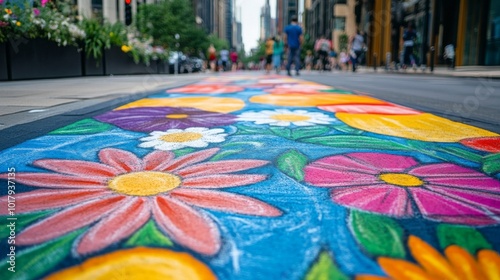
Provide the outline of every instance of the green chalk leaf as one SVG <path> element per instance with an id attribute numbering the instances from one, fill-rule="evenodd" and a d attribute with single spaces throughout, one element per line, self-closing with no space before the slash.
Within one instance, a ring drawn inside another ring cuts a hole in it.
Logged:
<path id="1" fill-rule="evenodd" d="M 446 224 L 440 224 L 437 228 L 437 234 L 440 246 L 444 249 L 451 245 L 457 245 L 468 251 L 470 254 L 475 255 L 478 250 L 483 249 L 490 249 L 492 248 L 491 244 L 487 241 L 481 233 L 475 229 L 470 227 Z"/>
<path id="2" fill-rule="evenodd" d="M 211 161 L 217 161 L 222 159 L 223 158 L 236 154 L 240 153 L 244 150 L 239 149 L 241 150 L 230 150 L 222 151 L 213 156 L 210 160 Z"/>
<path id="3" fill-rule="evenodd" d="M 291 138 L 291 129 L 282 127 L 270 127 L 270 131 L 271 131 L 277 136 L 278 136 L 289 139 Z"/>
<path id="4" fill-rule="evenodd" d="M 338 280 L 348 280 L 349 278 L 338 269 L 335 264 L 333 260 L 327 252 L 321 252 L 318 257 L 315 263 L 311 267 L 308 272 L 305 278 L 307 280 L 329 280 L 333 279 Z"/>
<path id="5" fill-rule="evenodd" d="M 405 258 L 406 254 L 403 239 L 403 229 L 393 220 L 387 217 L 353 210 L 350 215 L 350 221 L 352 230 L 355 237 L 364 249 L 370 254 L 376 257 L 383 256 L 397 258 Z"/>
<path id="6" fill-rule="evenodd" d="M 173 153 L 174 153 L 176 157 L 184 156 L 184 155 L 197 151 L 193 148 L 185 148 L 181 149 L 173 151 Z"/>
<path id="7" fill-rule="evenodd" d="M 326 126 L 312 126 L 308 127 L 302 127 L 293 129 L 291 133 L 291 137 L 294 139 L 298 139 L 306 137 L 310 137 L 319 136 L 326 133 L 331 130 L 330 129 L 330 128 Z"/>
<path id="8" fill-rule="evenodd" d="M 363 136 L 339 135 L 334 135 L 330 136 L 326 136 L 303 139 L 300 141 L 309 143 L 316 144 L 338 148 L 345 148 L 366 149 L 389 150 L 404 150 L 408 149 L 405 146 L 393 141 L 379 139 L 371 137 Z"/>
<path id="9" fill-rule="evenodd" d="M 348 134 L 355 135 L 359 135 L 365 132 L 365 131 L 354 128 L 344 124 L 339 124 L 341 125 L 334 125 L 334 129 L 340 132 L 342 132 Z"/>
<path id="10" fill-rule="evenodd" d="M 492 175 L 500 172 L 500 152 L 496 154 L 488 155 L 482 159 L 483 164 L 482 168 L 485 173 Z"/>
<path id="11" fill-rule="evenodd" d="M 461 148 L 453 147 L 446 147 L 442 148 L 439 148 L 438 150 L 452 155 L 461 158 L 474 162 L 481 162 L 482 158 L 480 155 L 474 153 Z"/>
<path id="12" fill-rule="evenodd" d="M 92 119 L 84 119 L 69 125 L 53 131 L 48 134 L 55 135 L 75 135 L 90 134 L 94 134 L 102 132 L 107 131 L 113 128 L 114 126 L 109 124 L 100 122 Z"/>
<path id="13" fill-rule="evenodd" d="M 303 169 L 307 163 L 308 160 L 306 156 L 296 150 L 289 150 L 283 154 L 278 157 L 277 161 L 277 165 L 280 170 L 287 175 L 299 181 L 303 181 L 304 177 L 304 173 Z"/>
<path id="14" fill-rule="evenodd" d="M 169 247 L 173 247 L 173 242 L 158 229 L 153 221 L 150 221 L 147 223 L 131 237 L 127 241 L 125 244 L 125 247 L 154 246 Z"/>
<path id="15" fill-rule="evenodd" d="M 248 135 L 246 134 L 253 135 L 271 135 L 274 133 L 267 128 L 259 127 L 244 125 L 236 125 L 237 129 L 236 135 Z"/>
<path id="16" fill-rule="evenodd" d="M 24 250 L 16 253 L 16 259 L 15 274 L 8 270 L 7 270 L 10 266 L 6 259 L 3 259 L 0 264 L 0 279 L 38 279 L 56 266 L 70 254 L 73 242 L 85 229 L 80 229 L 55 240 L 36 246 Z"/>
<path id="17" fill-rule="evenodd" d="M 353 93 L 349 91 L 338 89 L 328 89 L 324 90 L 320 90 L 320 92 L 330 93 L 339 94 L 347 94 L 352 95 Z"/>
<path id="18" fill-rule="evenodd" d="M 11 217 L 17 218 L 17 220 L 15 220 L 16 228 L 16 233 L 18 233 L 24 228 L 28 225 L 37 220 L 43 217 L 48 215 L 48 214 L 53 212 L 51 211 L 41 211 L 43 212 L 38 212 L 26 214 L 17 214 Z M 10 234 L 10 228 L 6 226 L 2 226 L 1 228 L 0 226 L 0 239 L 7 238 Z M 8 226 L 9 222 L 15 222 L 13 221 L 6 220 L 11 216 L 6 216 L 2 217 L 2 220 L 3 218 Z"/>

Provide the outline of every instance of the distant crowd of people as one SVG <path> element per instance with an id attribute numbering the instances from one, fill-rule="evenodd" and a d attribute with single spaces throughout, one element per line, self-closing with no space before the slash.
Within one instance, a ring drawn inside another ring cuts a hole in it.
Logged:
<path id="1" fill-rule="evenodd" d="M 318 71 L 328 71 L 335 70 L 356 72 L 360 64 L 364 64 L 367 50 L 365 37 L 363 33 L 358 30 L 354 35 L 349 38 L 347 47 L 337 52 L 334 48 L 331 40 L 325 36 L 321 36 L 316 41 L 312 49 L 305 51 L 305 56 L 301 60 L 301 49 L 303 46 L 303 29 L 298 25 L 297 17 L 292 17 L 290 24 L 284 29 L 283 38 L 276 36 L 267 38 L 265 42 L 265 56 L 261 57 L 258 63 L 250 62 L 247 66 L 241 62 L 235 49 L 228 50 L 224 48 L 218 52 L 212 44 L 208 50 L 208 65 L 205 67 L 213 71 L 236 71 L 242 69 L 259 70 L 263 70 L 267 73 L 274 71 L 278 74 L 284 69 L 290 77 L 292 74 L 292 65 L 295 70 L 295 75 L 300 75 L 301 68 L 307 71 L 317 70 Z M 403 50 L 401 54 L 400 64 L 404 70 L 409 66 L 415 68 L 418 62 L 413 50 L 417 35 L 410 23 L 403 33 L 402 40 Z M 449 58 L 455 54 L 450 52 Z"/>

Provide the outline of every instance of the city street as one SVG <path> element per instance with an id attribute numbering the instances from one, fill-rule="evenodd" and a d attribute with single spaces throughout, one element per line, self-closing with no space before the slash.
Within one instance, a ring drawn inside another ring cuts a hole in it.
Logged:
<path id="1" fill-rule="evenodd" d="M 83 78 L 5 83 L 0 96 L 8 101 L 0 118 L 2 137 L 0 144 L 0 218 L 7 224 L 0 229 L 0 279 L 125 279 L 141 279 L 145 275 L 158 279 L 499 279 L 500 265 L 500 79 L 466 78 L 376 73 L 302 73 L 298 78 L 255 72 L 233 73 L 166 76 L 105 77 L 88 80 Z M 36 101 L 25 104 L 37 88 Z"/>

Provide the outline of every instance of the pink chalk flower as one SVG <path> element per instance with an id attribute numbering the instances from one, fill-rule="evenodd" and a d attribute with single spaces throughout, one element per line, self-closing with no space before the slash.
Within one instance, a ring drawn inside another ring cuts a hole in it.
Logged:
<path id="1" fill-rule="evenodd" d="M 217 224 L 207 215 L 197 208 L 206 208 L 240 214 L 269 217 L 280 216 L 281 211 L 259 200 L 247 196 L 221 191 L 225 188 L 242 186 L 256 183 L 266 179 L 265 175 L 233 173 L 263 166 L 269 162 L 260 160 L 227 160 L 202 162 L 216 154 L 219 149 L 208 149 L 175 158 L 173 153 L 165 151 L 154 151 L 141 159 L 127 151 L 107 147 L 99 152 L 100 163 L 87 161 L 51 159 L 36 160 L 33 165 L 54 172 L 16 173 L 16 182 L 39 188 L 38 190 L 16 194 L 16 213 L 27 213 L 50 209 L 58 209 L 56 213 L 24 229 L 16 238 L 16 245 L 32 245 L 48 241 L 83 227 L 91 226 L 77 242 L 74 247 L 79 254 L 89 254 L 105 248 L 128 237 L 139 229 L 152 218 L 161 230 L 178 243 L 202 254 L 211 255 L 218 253 L 221 246 L 221 237 Z M 1 207 L 0 215 L 8 215 L 7 207 Z M 0 203 L 6 206 L 8 197 L 0 197 Z M 6 179 L 8 174 L 0 174 L 0 178 Z"/>
<path id="2" fill-rule="evenodd" d="M 34 8 L 33 11 L 33 12 L 35 16 L 39 16 L 40 14 L 40 10 L 38 8 Z"/>
<path id="3" fill-rule="evenodd" d="M 42 7 L 43 7 L 51 0 L 41 0 L 41 3 Z"/>
<path id="4" fill-rule="evenodd" d="M 377 153 L 350 153 L 350 154 L 330 156 L 310 163 L 305 168 L 305 181 L 314 186 L 331 188 L 331 198 L 334 202 L 348 207 L 387 215 L 399 218 L 408 218 L 420 215 L 425 218 L 441 222 L 474 225 L 488 225 L 500 223 L 500 182 L 477 171 L 449 163 L 419 164 L 415 159 L 405 156 Z"/>

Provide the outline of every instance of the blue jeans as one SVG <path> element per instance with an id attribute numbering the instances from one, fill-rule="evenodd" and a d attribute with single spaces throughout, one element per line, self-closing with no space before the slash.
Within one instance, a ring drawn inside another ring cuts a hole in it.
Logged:
<path id="1" fill-rule="evenodd" d="M 281 67 L 281 54 L 273 54 L 273 64 L 274 68 L 276 68 L 280 69 Z"/>
<path id="2" fill-rule="evenodd" d="M 290 71 L 292 62 L 294 62 L 296 71 L 299 72 L 300 68 L 300 47 L 296 48 L 291 48 L 291 47 L 288 49 L 287 66 L 286 68 L 289 73 Z"/>

